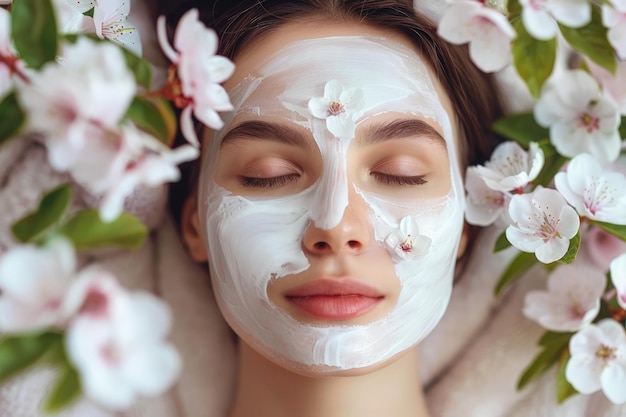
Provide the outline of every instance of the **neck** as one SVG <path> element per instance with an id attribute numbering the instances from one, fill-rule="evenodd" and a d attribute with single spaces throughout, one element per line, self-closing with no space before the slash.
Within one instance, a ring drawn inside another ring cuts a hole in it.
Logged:
<path id="1" fill-rule="evenodd" d="M 343 417 L 347 416 L 378 417 L 387 415 L 397 417 L 428 417 L 418 373 L 418 359 L 417 348 L 408 351 L 377 369 L 359 375 L 345 376 L 325 376 L 313 377 L 303 376 L 284 369 L 260 355 L 246 344 L 241 341 L 239 353 L 238 385 L 230 417 L 320 417 Z"/>

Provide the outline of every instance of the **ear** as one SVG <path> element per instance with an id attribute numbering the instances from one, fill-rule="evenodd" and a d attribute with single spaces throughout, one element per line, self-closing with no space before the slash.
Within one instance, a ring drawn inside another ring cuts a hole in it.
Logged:
<path id="1" fill-rule="evenodd" d="M 190 255 L 195 262 L 204 263 L 208 261 L 207 249 L 202 236 L 197 207 L 197 195 L 194 193 L 186 199 L 183 205 L 181 224 L 182 239 Z"/>
<path id="2" fill-rule="evenodd" d="M 468 223 L 464 221 L 463 229 L 457 253 L 457 259 L 461 258 L 465 252 L 468 244 L 469 239 L 470 227 Z"/>

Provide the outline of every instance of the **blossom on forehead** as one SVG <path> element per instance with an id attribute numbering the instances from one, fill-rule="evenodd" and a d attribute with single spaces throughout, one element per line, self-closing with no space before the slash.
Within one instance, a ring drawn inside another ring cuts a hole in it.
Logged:
<path id="1" fill-rule="evenodd" d="M 331 80 L 325 84 L 323 96 L 310 99 L 308 103 L 309 112 L 315 117 L 321 119 L 325 119 L 327 128 L 335 137 L 342 139 L 350 139 L 354 137 L 356 127 L 355 120 L 364 105 L 363 92 L 360 88 L 345 88 L 342 83 L 336 80 Z"/>
<path id="2" fill-rule="evenodd" d="M 431 238 L 420 234 L 419 227 L 414 217 L 410 216 L 406 216 L 400 220 L 399 228 L 391 232 L 385 239 L 385 244 L 395 261 L 411 260 L 415 260 L 427 252 L 431 244 Z"/>

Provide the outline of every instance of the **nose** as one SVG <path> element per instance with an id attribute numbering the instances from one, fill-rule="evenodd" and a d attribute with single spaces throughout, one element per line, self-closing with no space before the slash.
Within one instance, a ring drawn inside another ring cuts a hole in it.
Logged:
<path id="1" fill-rule="evenodd" d="M 359 254 L 369 245 L 373 235 L 372 224 L 369 215 L 369 209 L 361 197 L 354 190 L 350 190 L 348 204 L 341 220 L 338 225 L 330 229 L 323 229 L 318 227 L 313 223 L 310 224 L 304 234 L 302 242 L 304 249 L 309 253 L 315 256 L 342 254 Z"/>

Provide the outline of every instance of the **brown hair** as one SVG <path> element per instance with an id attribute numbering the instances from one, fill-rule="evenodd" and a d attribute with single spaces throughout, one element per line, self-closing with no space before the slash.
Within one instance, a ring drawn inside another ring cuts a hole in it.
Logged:
<path id="1" fill-rule="evenodd" d="M 472 64 L 466 46 L 451 45 L 438 36 L 436 25 L 427 17 L 415 11 L 412 0 L 246 0 L 239 1 L 221 0 L 210 2 L 199 0 L 180 0 L 176 2 L 162 0 L 163 11 L 168 15 L 170 23 L 175 23 L 186 10 L 195 7 L 199 9 L 200 17 L 206 25 L 216 30 L 220 39 L 220 54 L 233 59 L 250 40 L 266 35 L 282 24 L 308 17 L 319 17 L 333 21 L 357 21 L 404 34 L 412 41 L 430 65 L 449 96 L 461 129 L 460 148 L 461 162 L 466 166 L 482 163 L 487 159 L 500 140 L 491 130 L 491 124 L 505 112 L 493 75 L 483 73 Z M 477 230 L 471 230 L 470 239 L 475 236 Z"/>

